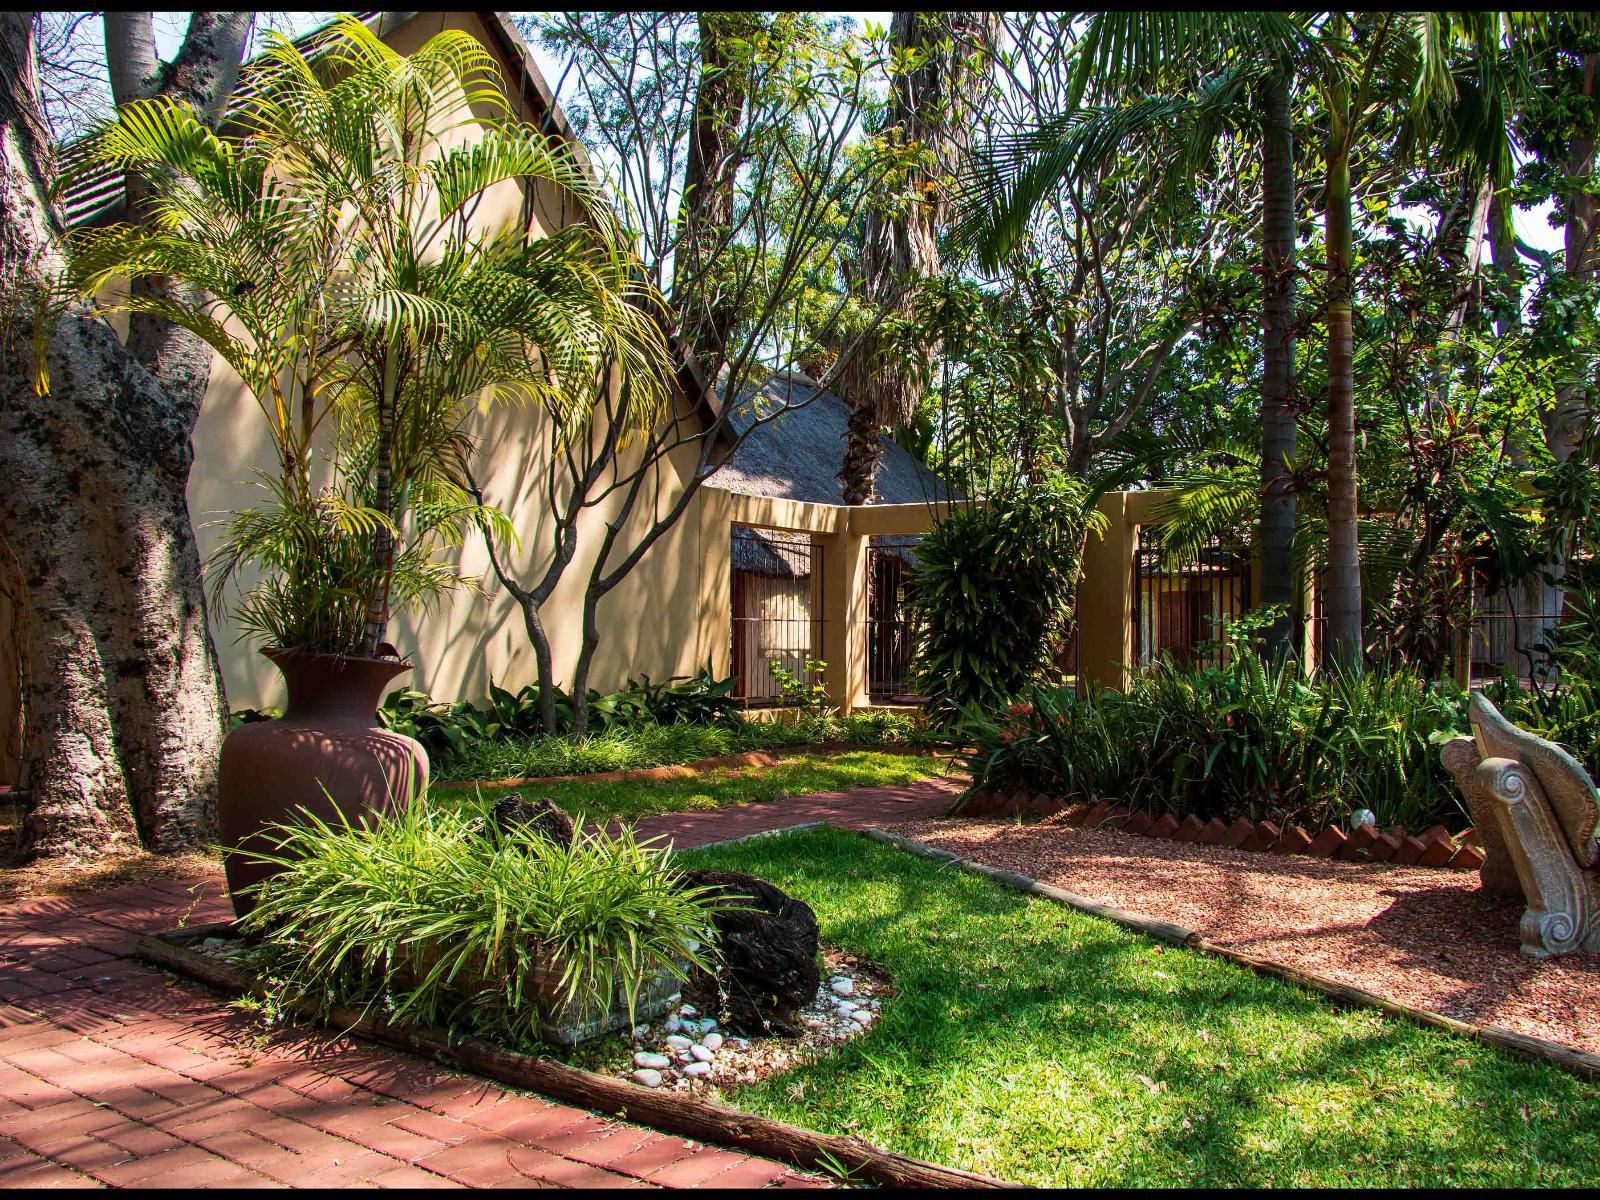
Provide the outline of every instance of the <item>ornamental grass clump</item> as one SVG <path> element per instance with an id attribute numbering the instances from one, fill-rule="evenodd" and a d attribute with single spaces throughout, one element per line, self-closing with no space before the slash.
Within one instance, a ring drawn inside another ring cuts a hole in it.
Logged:
<path id="1" fill-rule="evenodd" d="M 326 1005 L 351 1002 L 386 1006 L 391 1018 L 470 1028 L 518 1041 L 531 1040 L 540 1022 L 574 1007 L 586 1018 L 604 1014 L 622 996 L 632 1017 L 642 991 L 664 976 L 682 983 L 694 969 L 711 969 L 714 914 L 729 906 L 704 889 L 685 886 L 667 851 L 636 840 L 630 827 L 616 834 L 585 829 L 580 815 L 570 841 L 553 842 L 522 826 L 505 831 L 454 807 L 431 807 L 424 798 L 359 824 L 326 823 L 308 813 L 270 833 L 277 851 L 258 856 L 282 869 L 260 886 L 256 906 L 241 926 L 266 941 L 265 961 L 293 997 Z"/>

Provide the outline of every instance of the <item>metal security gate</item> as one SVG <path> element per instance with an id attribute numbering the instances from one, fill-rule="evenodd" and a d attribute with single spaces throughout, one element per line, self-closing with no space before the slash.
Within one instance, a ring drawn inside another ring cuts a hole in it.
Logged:
<path id="1" fill-rule="evenodd" d="M 817 683 L 806 663 L 817 658 L 821 643 L 821 559 L 809 534 L 734 526 L 731 531 L 731 665 L 735 698 L 747 707 L 773 706 L 784 702 L 782 680 L 773 672 L 773 663 L 799 682 Z"/>
<path id="2" fill-rule="evenodd" d="M 1148 667 L 1167 653 L 1180 665 L 1223 665 L 1227 652 L 1216 644 L 1228 622 L 1250 608 L 1250 563 L 1248 554 L 1213 537 L 1191 562 L 1168 563 L 1160 526 L 1140 526 L 1134 569 L 1134 629 L 1138 664 Z"/>
<path id="3" fill-rule="evenodd" d="M 868 546 L 868 694 L 873 703 L 920 703 L 914 680 L 913 663 L 915 644 L 912 569 L 916 539 L 912 537 L 872 537 Z"/>

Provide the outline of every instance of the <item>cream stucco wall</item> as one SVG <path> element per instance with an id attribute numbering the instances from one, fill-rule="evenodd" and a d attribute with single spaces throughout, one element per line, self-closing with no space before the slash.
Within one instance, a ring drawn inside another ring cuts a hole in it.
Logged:
<path id="1" fill-rule="evenodd" d="M 707 629 L 700 619 L 700 524 L 697 504 L 599 606 L 601 638 L 589 683 L 607 691 L 644 672 L 656 679 L 691 672 L 715 655 L 703 639 Z M 458 553 L 463 574 L 481 579 L 483 595 L 460 589 L 425 612 L 398 614 L 388 638 L 415 662 L 415 670 L 395 685 L 420 687 L 440 699 L 481 699 L 491 681 L 513 690 L 535 679 L 534 657 L 518 605 L 494 577 L 483 542 L 474 536 Z M 256 501 L 259 472 L 272 472 L 276 465 L 263 416 L 235 373 L 218 359 L 194 436 L 195 460 L 189 487 L 189 502 L 203 557 L 209 558 L 220 540 L 226 515 Z M 474 468 L 487 500 L 507 513 L 520 536 L 520 549 L 501 548 L 523 582 L 536 578 L 550 554 L 553 524 L 546 493 L 548 443 L 538 410 L 502 406 L 470 415 L 467 428 L 477 445 Z M 620 510 L 622 493 L 583 514 L 577 556 L 543 612 L 561 681 L 566 683 L 578 652 L 584 586 L 605 525 Z M 240 640 L 224 606 L 213 606 L 211 620 L 231 708 L 282 704 L 282 681 L 251 644 Z M 518 227 L 528 218 L 537 233 L 547 233 L 576 218 L 575 205 L 560 190 L 541 186 L 528 204 L 520 185 L 508 181 L 490 192 L 474 218 L 479 229 Z M 625 550 L 653 519 L 651 500 L 662 513 L 677 499 L 695 458 L 687 450 L 656 472 L 619 544 Z M 477 13 L 420 13 L 382 36 L 392 47 L 408 53 L 442 28 L 464 29 L 494 47 Z M 510 93 L 517 96 L 517 62 L 503 61 Z"/>

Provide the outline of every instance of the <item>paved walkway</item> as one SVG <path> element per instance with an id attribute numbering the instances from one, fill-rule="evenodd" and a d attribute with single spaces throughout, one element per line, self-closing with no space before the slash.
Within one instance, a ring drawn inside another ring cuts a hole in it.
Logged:
<path id="1" fill-rule="evenodd" d="M 673 1137 L 501 1087 L 391 1050 L 294 1027 L 270 1036 L 205 990 L 184 985 L 130 957 L 137 934 L 231 916 L 219 877 L 192 882 L 158 881 L 75 898 L 46 897 L 15 902 L 0 917 L 0 1188 L 50 1186 L 653 1186 L 708 1187 L 815 1186 L 818 1182 L 781 1164 Z M 904 787 L 823 796 L 649 819 L 643 832 L 669 834 L 681 847 L 824 818 L 854 828 L 943 812 L 956 787 L 944 780 Z"/>

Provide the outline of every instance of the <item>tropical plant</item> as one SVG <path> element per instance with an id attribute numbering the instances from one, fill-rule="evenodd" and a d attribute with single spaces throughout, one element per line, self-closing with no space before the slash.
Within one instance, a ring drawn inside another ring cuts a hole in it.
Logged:
<path id="1" fill-rule="evenodd" d="M 642 988 L 661 975 L 684 981 L 692 969 L 709 967 L 714 951 L 713 915 L 729 905 L 704 889 L 685 886 L 667 851 L 637 840 L 629 826 L 616 834 L 584 829 L 580 813 L 572 840 L 560 844 L 518 826 L 501 833 L 453 806 L 432 807 L 424 796 L 360 825 L 328 824 L 310 814 L 268 833 L 274 849 L 257 857 L 282 869 L 262 884 L 244 928 L 265 940 L 269 965 L 293 997 L 319 1002 L 383 1004 L 395 1018 L 496 1032 L 519 1041 L 531 1039 L 538 1020 L 555 1008 L 575 1004 L 586 1017 L 603 1014 L 620 994 L 631 1012 Z"/>
<path id="2" fill-rule="evenodd" d="M 437 554 L 475 529 L 515 539 L 505 516 L 471 496 L 466 473 L 473 446 L 465 427 L 472 403 L 542 404 L 567 434 L 584 420 L 596 377 L 614 368 L 628 379 L 637 420 L 648 423 L 664 404 L 668 372 L 657 297 L 634 277 L 624 237 L 576 155 L 513 116 L 494 55 L 464 31 L 442 31 L 408 56 L 389 48 L 359 20 L 346 17 L 325 49 L 310 56 L 282 37 L 251 68 L 251 100 L 222 134 L 212 134 L 185 104 L 161 99 L 129 104 L 91 137 L 84 170 L 114 166 L 145 181 L 153 222 L 80 231 L 71 239 L 73 283 L 86 294 L 120 279 L 166 278 L 186 284 L 188 298 L 149 294 L 136 286 L 114 306 L 170 320 L 200 336 L 237 372 L 262 409 L 280 464 L 266 504 L 233 520 L 219 556 L 218 587 L 252 566 L 267 576 L 241 603 L 241 626 L 274 645 L 372 655 L 383 640 L 393 603 L 419 605 L 461 583 L 459 573 Z M 506 182 L 559 188 L 577 200 L 584 220 L 543 238 L 477 219 L 487 193 Z"/>
<path id="3" fill-rule="evenodd" d="M 1127 692 L 1041 686 L 1005 708 L 970 714 L 962 729 L 971 741 L 972 790 L 1023 790 L 1089 801 L 1104 799 L 1151 811 L 1220 819 L 1269 819 L 1313 828 L 1329 822 L 1342 824 L 1359 808 L 1371 809 L 1382 827 L 1398 825 L 1416 833 L 1438 822 L 1464 825 L 1464 809 L 1439 760 L 1439 741 L 1465 730 L 1465 696 L 1450 684 L 1431 684 L 1408 672 L 1334 673 L 1314 683 L 1291 661 L 1266 662 L 1244 653 L 1224 668 L 1181 666 L 1169 660 L 1134 680 Z"/>
<path id="4" fill-rule="evenodd" d="M 918 652 L 914 661 L 929 715 L 947 721 L 961 710 L 997 704 L 1014 695 L 1046 669 L 1058 644 L 1070 634 L 1075 585 L 1086 533 L 1103 528 L 1103 517 L 1089 508 L 1086 490 L 1074 481 L 1062 481 L 1033 487 L 983 503 L 957 505 L 919 540 L 914 574 Z"/>

